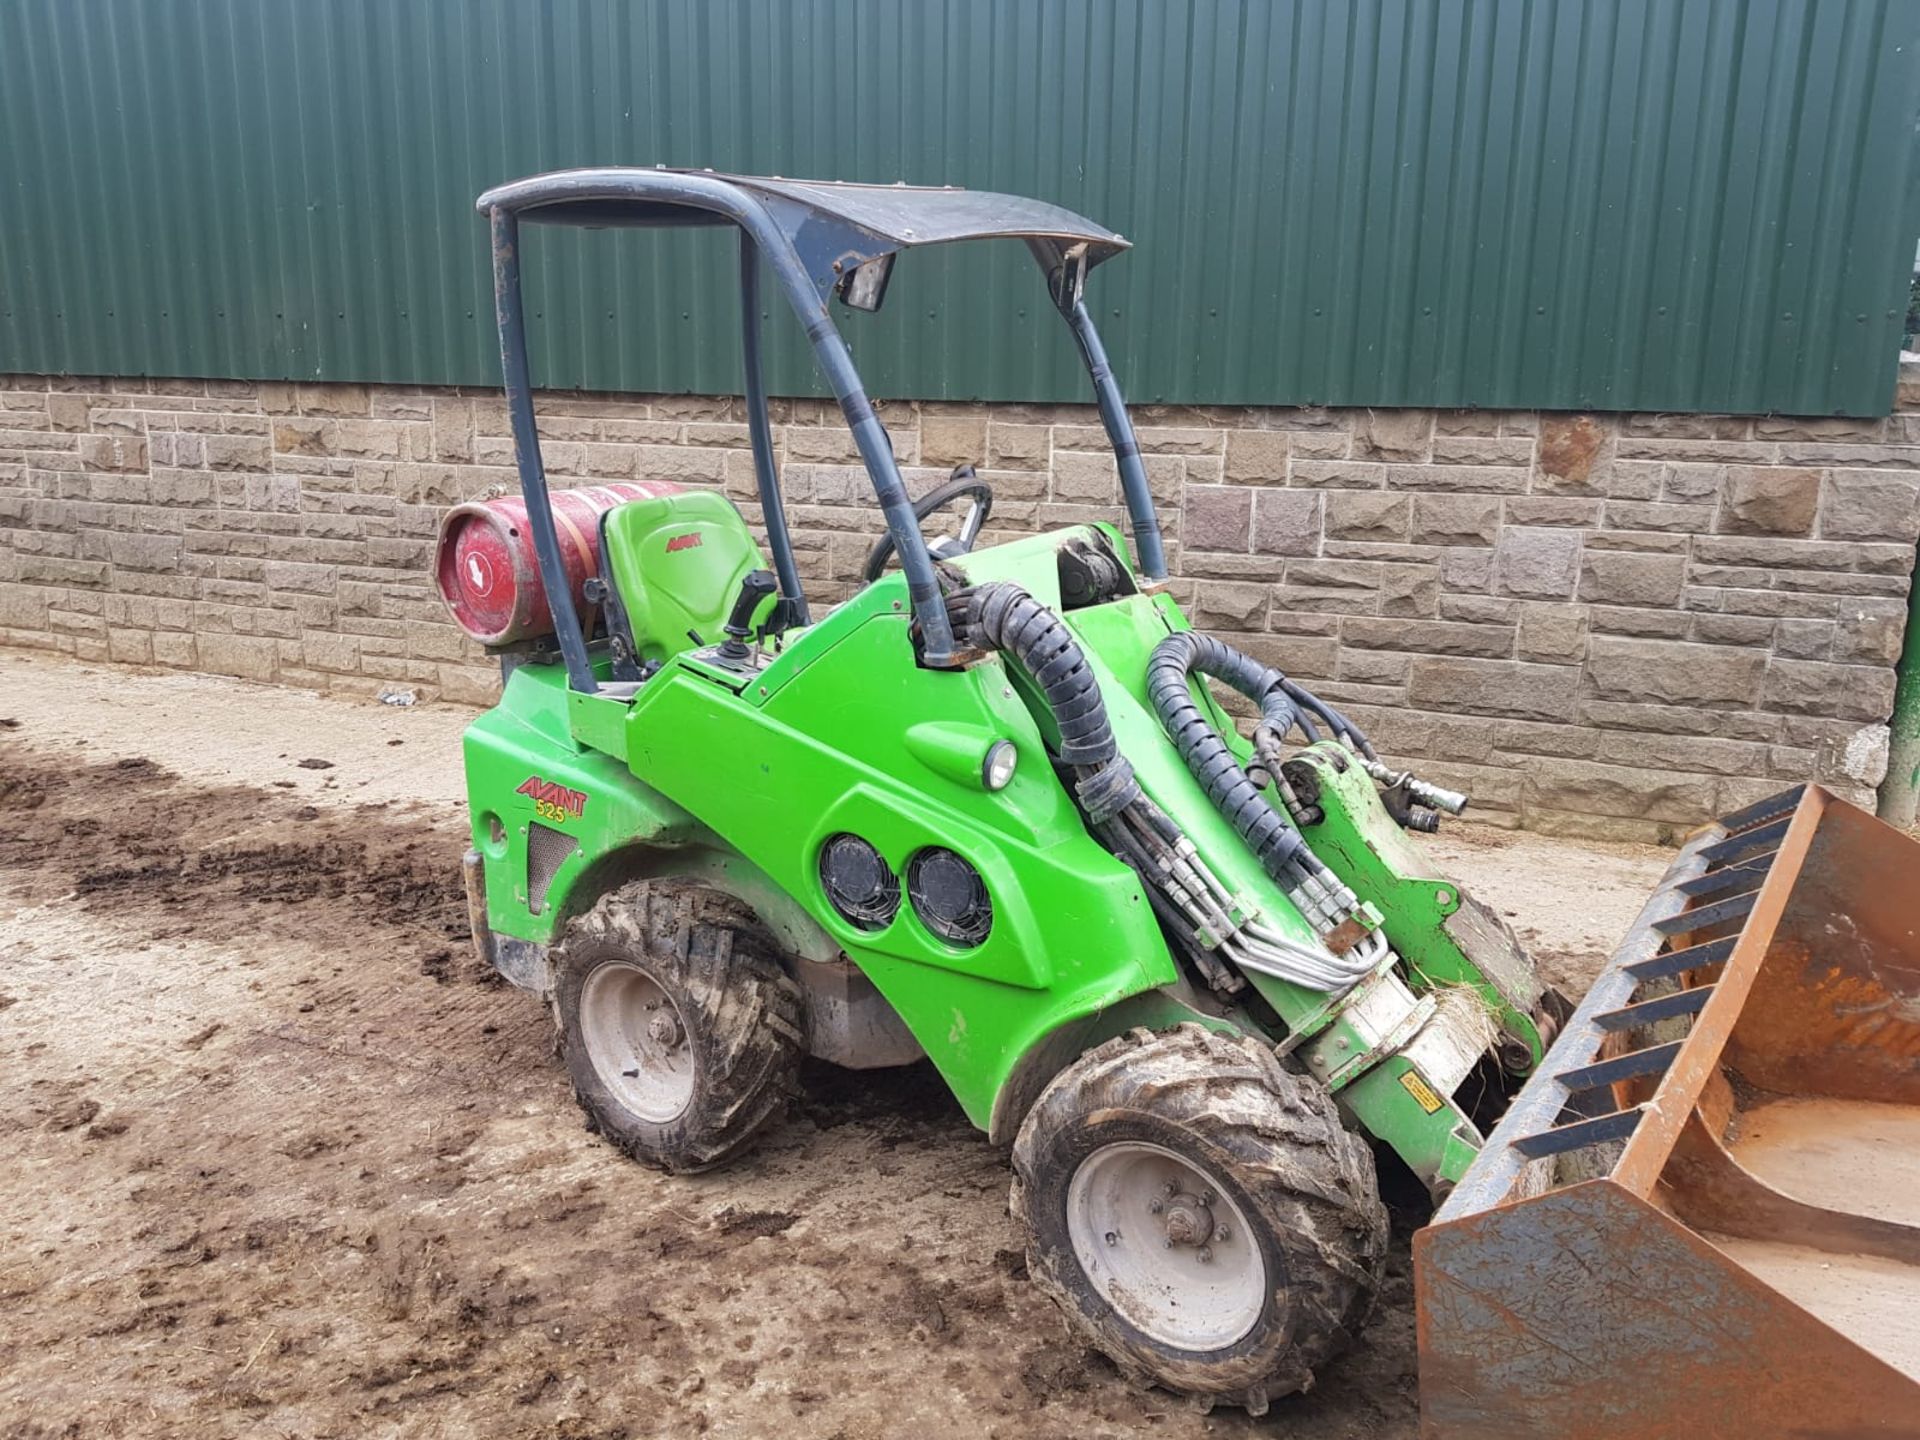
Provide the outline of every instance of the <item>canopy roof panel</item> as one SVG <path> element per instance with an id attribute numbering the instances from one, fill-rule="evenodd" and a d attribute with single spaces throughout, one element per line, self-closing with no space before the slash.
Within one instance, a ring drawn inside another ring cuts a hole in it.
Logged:
<path id="1" fill-rule="evenodd" d="M 1091 266 L 1130 247 L 1121 235 L 1061 207 L 1020 196 L 950 187 L 887 185 L 748 176 L 661 167 L 605 167 L 556 171 L 521 179 L 487 190 L 477 201 L 478 210 L 506 209 L 530 221 L 588 226 L 673 226 L 735 223 L 720 202 L 725 188 L 756 200 L 792 241 L 812 222 L 859 230 L 879 243 L 874 252 L 973 239 L 1004 238 L 1050 241 L 1064 248 L 1086 243 Z"/>

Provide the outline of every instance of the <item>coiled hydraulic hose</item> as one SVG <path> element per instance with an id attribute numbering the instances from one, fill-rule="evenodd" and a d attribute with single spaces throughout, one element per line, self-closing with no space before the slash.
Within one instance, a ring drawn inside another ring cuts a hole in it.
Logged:
<path id="1" fill-rule="evenodd" d="M 1058 616 L 1014 583 L 997 581 L 964 592 L 954 614 L 955 629 L 973 643 L 1011 653 L 1039 687 L 1060 731 L 1059 759 L 1074 770 L 1076 792 L 1093 823 L 1102 824 L 1142 797 L 1130 765 L 1119 753 L 1096 678 L 1071 631 Z"/>
<path id="2" fill-rule="evenodd" d="M 1272 878 L 1281 884 L 1306 916 L 1325 932 L 1353 915 L 1358 899 L 1312 852 L 1296 829 L 1285 822 L 1248 775 L 1192 696 L 1188 678 L 1196 671 L 1223 681 L 1260 706 L 1263 727 L 1277 740 L 1303 718 L 1303 709 L 1319 714 L 1342 733 L 1359 734 L 1342 716 L 1271 668 L 1213 638 L 1189 631 L 1172 634 L 1156 646 L 1148 665 L 1148 699 L 1189 769 L 1218 810 L 1234 827 Z M 1310 720 L 1302 728 L 1313 734 Z"/>
<path id="3" fill-rule="evenodd" d="M 1181 756 L 1216 808 L 1226 817 L 1270 875 L 1290 886 L 1298 882 L 1299 859 L 1306 846 L 1298 832 L 1285 823 L 1252 781 L 1193 698 L 1188 681 L 1195 670 L 1225 682 L 1260 707 L 1265 724 L 1282 737 L 1292 728 L 1299 711 L 1285 689 L 1285 676 L 1210 637 L 1191 631 L 1172 634 L 1155 647 L 1148 666 L 1148 698 Z"/>
<path id="4" fill-rule="evenodd" d="M 1383 936 L 1370 935 L 1342 955 L 1298 943 L 1260 923 L 1237 917 L 1238 904 L 1176 824 L 1143 792 L 1115 742 L 1098 682 L 1070 628 L 1055 614 L 1012 582 L 991 582 L 949 598 L 955 633 L 971 644 L 1007 652 L 1034 680 L 1054 716 L 1060 736 L 1059 757 L 1072 773 L 1075 794 L 1096 837 L 1140 875 L 1156 913 L 1175 928 L 1198 967 L 1214 987 L 1231 992 L 1245 983 L 1212 952 L 1245 969 L 1267 973 L 1317 991 L 1345 992 L 1386 954 Z M 1355 899 L 1292 837 L 1299 858 L 1287 891 L 1324 930 L 1351 913 Z"/>

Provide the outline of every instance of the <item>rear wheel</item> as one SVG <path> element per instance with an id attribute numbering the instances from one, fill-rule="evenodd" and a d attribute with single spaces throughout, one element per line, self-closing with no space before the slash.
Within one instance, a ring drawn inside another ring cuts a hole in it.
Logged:
<path id="1" fill-rule="evenodd" d="M 1168 1033 L 1133 1032 L 1092 1050 L 1056 1077 L 1029 1115 L 1015 1143 L 1012 1211 L 1026 1229 L 1030 1273 L 1064 1310 L 1070 1326 L 1130 1374 L 1206 1402 L 1238 1403 L 1259 1414 L 1269 1400 L 1308 1387 L 1316 1368 L 1351 1342 L 1369 1314 L 1384 1266 L 1388 1230 L 1368 1147 L 1344 1128 L 1329 1095 L 1311 1079 L 1291 1074 L 1260 1042 L 1187 1025 Z"/>
<path id="2" fill-rule="evenodd" d="M 801 993 L 745 910 L 720 894 L 675 882 L 637 882 L 610 893 L 572 923 L 553 955 L 555 1008 L 566 1069 L 591 1127 L 637 1159 L 678 1173 L 705 1169 L 730 1159 L 780 1115 L 795 1087 L 805 1036 Z"/>

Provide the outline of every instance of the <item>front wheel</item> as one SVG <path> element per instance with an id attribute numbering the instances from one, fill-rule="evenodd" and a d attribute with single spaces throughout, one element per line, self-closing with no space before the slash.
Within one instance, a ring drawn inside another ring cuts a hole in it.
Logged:
<path id="1" fill-rule="evenodd" d="M 1030 1113 L 1015 1142 L 1012 1212 L 1026 1230 L 1030 1273 L 1060 1306 L 1071 1328 L 1134 1376 L 1204 1401 L 1240 1404 L 1260 1414 L 1269 1400 L 1310 1386 L 1315 1369 L 1350 1343 L 1369 1314 L 1384 1267 L 1388 1227 L 1366 1143 L 1345 1129 L 1329 1095 L 1309 1078 L 1292 1074 L 1259 1041 L 1184 1025 L 1168 1033 L 1136 1031 L 1091 1050 L 1055 1078 Z"/>
<path id="2" fill-rule="evenodd" d="M 794 1092 L 806 1035 L 800 988 L 783 972 L 772 947 L 746 911 L 721 895 L 674 881 L 638 881 L 609 894 L 573 922 L 554 954 L 554 1003 L 566 1068 L 591 1127 L 637 1159 L 677 1173 L 707 1169 L 734 1157 L 779 1116 Z"/>

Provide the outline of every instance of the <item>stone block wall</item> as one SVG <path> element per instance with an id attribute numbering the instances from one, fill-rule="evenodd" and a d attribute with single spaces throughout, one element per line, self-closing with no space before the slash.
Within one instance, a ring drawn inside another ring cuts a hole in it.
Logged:
<path id="1" fill-rule="evenodd" d="M 1136 424 L 1170 544 L 1174 592 L 1195 620 L 1347 707 L 1386 752 L 1472 794 L 1481 817 L 1555 831 L 1656 840 L 1795 779 L 1817 778 L 1858 799 L 1879 779 L 1920 517 L 1920 376 L 1893 417 L 1876 420 L 1136 406 Z M 428 577 L 433 538 L 446 505 L 514 487 L 506 413 L 498 393 L 369 386 L 0 376 L 0 642 L 100 660 L 208 671 L 291 685 L 485 703 L 495 690 L 494 667 L 447 619 Z M 995 486 L 998 535 L 1121 514 L 1116 474 L 1092 407 L 890 403 L 880 410 L 916 492 L 968 461 Z M 725 489 L 757 520 L 742 403 L 732 398 L 550 394 L 541 405 L 547 464 L 556 484 L 653 477 Z M 802 568 L 817 602 L 846 596 L 881 524 L 849 437 L 830 403 L 776 401 L 776 434 Z"/>

